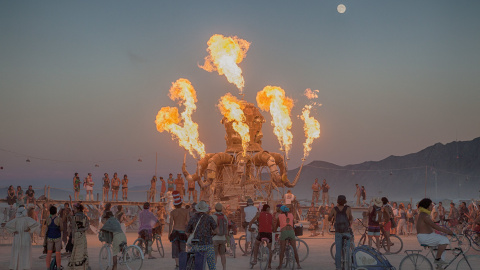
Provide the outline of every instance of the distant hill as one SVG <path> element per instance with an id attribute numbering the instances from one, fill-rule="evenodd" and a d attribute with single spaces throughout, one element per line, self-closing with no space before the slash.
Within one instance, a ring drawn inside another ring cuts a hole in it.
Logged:
<path id="1" fill-rule="evenodd" d="M 379 161 L 370 161 L 352 165 L 340 166 L 323 161 L 314 161 L 304 166 L 298 184 L 292 191 L 297 197 L 311 199 L 312 193 L 311 186 L 317 177 L 320 183 L 325 178 L 331 187 L 330 196 L 335 197 L 339 194 L 345 194 L 349 200 L 353 199 L 356 183 L 365 186 L 368 197 L 386 196 L 394 200 L 420 199 L 424 197 L 426 181 L 427 196 L 433 199 L 451 199 L 455 198 L 470 199 L 479 197 L 480 183 L 480 137 L 471 141 L 453 142 L 446 144 L 437 143 L 418 152 L 402 156 L 391 156 Z M 293 179 L 298 171 L 298 167 L 288 172 L 289 179 Z M 437 182 L 437 189 L 434 188 Z"/>

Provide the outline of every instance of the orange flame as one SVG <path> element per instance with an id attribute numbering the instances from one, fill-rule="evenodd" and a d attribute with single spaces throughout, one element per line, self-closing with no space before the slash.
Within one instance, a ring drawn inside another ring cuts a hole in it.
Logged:
<path id="1" fill-rule="evenodd" d="M 244 86 L 244 79 L 242 75 L 242 71 L 238 65 L 245 57 L 250 45 L 248 41 L 241 39 L 236 36 L 232 37 L 225 37 L 222 35 L 216 34 L 209 38 L 207 51 L 209 55 L 205 57 L 205 61 L 204 65 L 199 67 L 209 72 L 218 71 L 219 75 L 225 75 L 230 83 L 235 84 L 240 91 L 241 94 Z"/>
<path id="2" fill-rule="evenodd" d="M 198 125 L 191 118 L 192 113 L 196 110 L 196 105 L 197 99 L 195 90 L 189 80 L 181 78 L 172 84 L 172 86 L 169 91 L 169 96 L 173 101 L 178 100 L 178 105 L 185 105 L 185 110 L 180 116 L 176 107 L 163 107 L 158 113 L 156 117 L 156 126 L 158 131 L 161 132 L 166 131 L 172 134 L 172 139 L 177 138 L 180 146 L 184 148 L 196 159 L 195 151 L 202 159 L 206 153 L 204 144 L 199 140 Z M 183 127 L 179 124 L 183 119 Z"/>
<path id="3" fill-rule="evenodd" d="M 305 96 L 309 99 L 311 99 L 318 98 L 317 92 L 318 94 L 319 90 L 312 90 L 309 88 L 307 88 L 304 93 Z"/>
<path id="4" fill-rule="evenodd" d="M 313 142 L 313 140 L 320 137 L 320 123 L 315 119 L 309 115 L 312 107 L 312 105 L 307 105 L 302 109 L 302 113 L 301 118 L 304 122 L 304 130 L 306 138 L 306 142 L 302 145 L 304 145 L 304 160 L 308 155 L 312 148 L 311 146 Z"/>
<path id="5" fill-rule="evenodd" d="M 229 121 L 233 121 L 232 125 L 234 130 L 239 134 L 242 140 L 242 145 L 244 157 L 246 155 L 246 151 L 250 141 L 249 128 L 245 121 L 245 116 L 243 110 L 244 104 L 234 96 L 228 93 L 222 97 L 219 101 L 218 106 L 222 114 Z"/>
<path id="6" fill-rule="evenodd" d="M 285 96 L 285 92 L 282 88 L 274 86 L 266 86 L 262 91 L 258 92 L 256 98 L 259 108 L 265 111 L 270 111 L 272 117 L 272 121 L 271 123 L 274 128 L 274 132 L 281 146 L 285 151 L 287 157 L 292 144 L 293 136 L 290 130 L 292 126 L 292 122 L 290 116 L 291 110 L 294 104 L 292 99 Z"/>

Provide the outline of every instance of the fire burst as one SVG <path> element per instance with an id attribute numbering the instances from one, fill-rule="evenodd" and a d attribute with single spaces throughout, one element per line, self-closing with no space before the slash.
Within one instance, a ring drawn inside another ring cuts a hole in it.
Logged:
<path id="1" fill-rule="evenodd" d="M 163 107 L 158 113 L 156 117 L 156 126 L 158 131 L 161 132 L 166 131 L 172 134 L 172 139 L 177 138 L 180 145 L 188 151 L 195 158 L 197 153 L 202 159 L 206 153 L 204 144 L 199 139 L 198 124 L 193 121 L 191 117 L 196 108 L 197 99 L 195 90 L 189 80 L 181 78 L 172 84 L 172 86 L 169 91 L 169 96 L 172 101 L 178 100 L 178 105 L 185 105 L 185 111 L 179 115 L 177 107 Z M 183 127 L 179 124 L 183 119 Z"/>
<path id="2" fill-rule="evenodd" d="M 274 132 L 281 146 L 285 151 L 287 157 L 292 144 L 293 136 L 290 130 L 292 126 L 292 121 L 290 115 L 294 104 L 292 99 L 285 96 L 285 92 L 282 88 L 274 86 L 266 86 L 262 91 L 258 92 L 256 98 L 259 108 L 265 111 L 270 111 L 272 117 L 272 121 L 271 123 L 274 128 Z"/>
<path id="3" fill-rule="evenodd" d="M 250 45 L 248 41 L 239 38 L 235 36 L 233 37 L 225 37 L 222 35 L 216 34 L 209 38 L 207 51 L 209 52 L 209 55 L 205 57 L 205 61 L 204 66 L 198 66 L 209 72 L 218 71 L 219 75 L 225 75 L 229 82 L 235 84 L 242 94 L 244 84 L 244 79 L 242 75 L 242 71 L 237 64 L 241 63 L 245 57 Z"/>
<path id="4" fill-rule="evenodd" d="M 242 147 L 244 156 L 246 155 L 246 151 L 250 141 L 249 128 L 245 121 L 245 116 L 243 110 L 243 106 L 240 100 L 233 96 L 229 93 L 225 94 L 219 101 L 218 106 L 222 114 L 227 120 L 232 122 L 234 130 L 240 135 L 242 142 Z"/>
<path id="5" fill-rule="evenodd" d="M 312 148 L 311 147 L 313 140 L 320 137 L 320 124 L 317 120 L 310 116 L 310 111 L 312 107 L 312 105 L 307 105 L 302 109 L 302 113 L 301 118 L 304 122 L 304 130 L 306 138 L 306 142 L 302 145 L 304 145 L 304 160 L 308 155 Z"/>

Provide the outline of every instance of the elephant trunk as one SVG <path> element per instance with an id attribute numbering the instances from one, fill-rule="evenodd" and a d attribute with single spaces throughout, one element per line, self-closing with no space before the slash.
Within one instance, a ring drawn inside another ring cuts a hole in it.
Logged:
<path id="1" fill-rule="evenodd" d="M 206 170 L 207 174 L 207 179 L 211 182 L 212 182 L 217 178 L 217 174 L 218 166 L 226 164 L 231 164 L 233 161 L 233 157 L 227 153 L 221 152 L 213 155 L 208 161 L 208 165 Z"/>

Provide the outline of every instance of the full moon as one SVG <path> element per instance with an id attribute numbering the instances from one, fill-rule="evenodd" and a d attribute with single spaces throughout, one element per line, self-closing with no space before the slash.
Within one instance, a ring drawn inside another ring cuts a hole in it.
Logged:
<path id="1" fill-rule="evenodd" d="M 345 13 L 346 9 L 345 5 L 341 4 L 337 6 L 337 11 L 342 14 Z"/>

